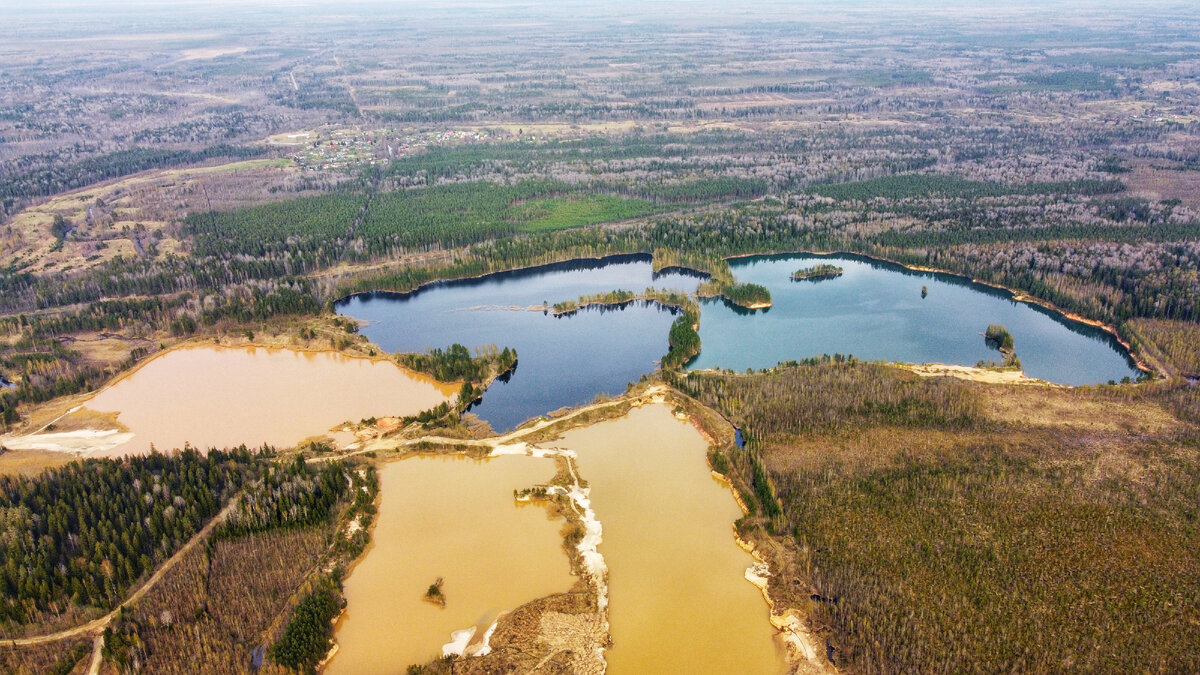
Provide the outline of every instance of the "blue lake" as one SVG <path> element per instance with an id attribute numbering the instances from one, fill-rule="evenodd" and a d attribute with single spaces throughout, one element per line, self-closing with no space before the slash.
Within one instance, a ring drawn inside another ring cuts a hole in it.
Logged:
<path id="1" fill-rule="evenodd" d="M 1066 319 L 1039 306 L 1013 301 L 1009 293 L 950 275 L 911 271 L 900 266 L 847 255 L 821 256 L 792 254 L 731 260 L 731 267 L 738 281 L 758 283 L 771 290 L 773 308 L 750 313 L 717 300 L 703 302 L 700 332 L 702 351 L 688 368 L 726 368 L 736 370 L 770 367 L 779 362 L 823 354 L 842 353 L 866 360 L 974 365 L 983 360 L 1001 361 L 1003 357 L 984 343 L 983 334 L 990 323 L 1003 324 L 1014 337 L 1016 352 L 1028 376 L 1063 384 L 1084 385 L 1137 376 L 1138 372 L 1116 339 L 1103 330 Z M 815 281 L 792 281 L 789 276 L 798 269 L 825 262 L 843 268 L 843 276 Z M 922 286 L 929 290 L 923 299 Z"/>
<path id="2" fill-rule="evenodd" d="M 981 360 L 1001 360 L 1000 354 L 986 346 L 982 335 L 989 323 L 1003 323 L 1013 335 L 1018 355 L 1028 375 L 1065 384 L 1095 384 L 1138 374 L 1117 341 L 1102 330 L 1067 320 L 1037 306 L 1012 301 L 1009 294 L 953 276 L 918 272 L 853 256 L 822 257 L 799 254 L 733 260 L 730 264 L 738 280 L 759 283 L 771 289 L 774 307 L 752 313 L 715 299 L 702 302 L 701 329 L 702 352 L 688 367 L 745 370 L 827 353 L 851 354 L 861 359 L 974 365 Z M 597 261 L 580 261 L 433 284 L 409 294 L 367 293 L 340 300 L 337 312 L 367 322 L 362 333 L 390 352 L 420 352 L 458 342 L 470 347 L 491 344 L 516 348 L 520 362 L 509 380 L 495 383 L 472 411 L 498 430 L 511 429 L 525 420 L 559 408 L 590 402 L 599 393 L 616 394 L 642 375 L 653 371 L 667 347 L 667 332 L 674 315 L 668 310 L 642 303 L 558 317 L 528 308 L 618 289 L 640 291 L 649 286 L 694 292 L 699 279 L 684 273 L 653 274 L 649 256 L 619 256 Z M 824 261 L 844 268 L 844 276 L 821 281 L 790 281 L 792 271 Z"/>
<path id="3" fill-rule="evenodd" d="M 623 308 L 585 310 L 570 316 L 559 317 L 526 308 L 620 288 L 642 290 L 649 286 L 694 292 L 699 279 L 682 274 L 653 275 L 648 256 L 622 256 L 587 262 L 583 261 L 491 275 L 481 278 L 436 283 L 411 294 L 375 293 L 355 295 L 338 303 L 338 313 L 369 322 L 360 332 L 390 352 L 419 352 L 456 343 L 471 347 L 492 344 L 517 350 L 519 363 L 509 381 L 496 381 L 472 411 L 499 431 L 515 427 L 527 419 L 563 407 L 591 401 L 598 393 L 617 394 L 642 375 L 653 371 L 667 348 L 667 334 L 674 314 L 653 304 L 635 303 Z"/>

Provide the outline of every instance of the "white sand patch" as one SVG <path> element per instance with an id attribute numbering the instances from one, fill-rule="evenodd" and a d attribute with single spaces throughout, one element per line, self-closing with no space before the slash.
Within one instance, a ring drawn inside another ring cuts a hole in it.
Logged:
<path id="1" fill-rule="evenodd" d="M 746 569 L 745 574 L 745 578 L 762 591 L 766 590 L 770 575 L 769 566 L 765 563 L 759 562 Z"/>
<path id="2" fill-rule="evenodd" d="M 465 651 L 467 656 L 484 656 L 491 653 L 490 640 L 497 627 L 499 622 L 509 612 L 505 611 L 500 613 L 494 622 L 488 628 L 483 635 L 480 642 L 469 646 Z"/>
<path id="3" fill-rule="evenodd" d="M 490 455 L 494 457 L 501 456 L 529 456 L 533 455 L 528 444 L 523 442 L 517 442 L 517 443 L 498 445 L 491 450 Z"/>
<path id="4" fill-rule="evenodd" d="M 130 432 L 122 432 L 114 429 L 104 430 L 83 429 L 74 431 L 30 434 L 22 436 L 0 436 L 0 445 L 12 450 L 39 450 L 57 452 L 81 453 L 86 455 L 111 449 L 130 441 L 135 435 Z"/>
<path id="5" fill-rule="evenodd" d="M 451 656 L 463 656 L 466 649 L 471 639 L 477 631 L 476 627 L 472 626 L 471 628 L 455 631 L 451 635 L 451 641 L 443 645 L 442 652 L 443 658 Z"/>

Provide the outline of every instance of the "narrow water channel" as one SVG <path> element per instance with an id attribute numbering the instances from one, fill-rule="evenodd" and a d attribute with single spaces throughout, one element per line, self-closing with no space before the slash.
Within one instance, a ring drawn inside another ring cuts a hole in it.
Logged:
<path id="1" fill-rule="evenodd" d="M 383 465 L 380 469 L 381 504 L 371 546 L 343 583 L 348 607 L 336 629 L 338 651 L 324 672 L 333 675 L 360 675 L 402 673 L 410 664 L 423 664 L 442 655 L 442 647 L 455 631 L 475 629 L 471 642 L 477 643 L 501 613 L 535 599 L 570 589 L 574 582 L 562 543 L 562 518 L 550 516 L 545 506 L 515 503 L 512 490 L 549 482 L 556 470 L 552 460 L 520 456 L 507 456 L 484 460 L 442 456 L 418 456 Z M 445 608 L 424 600 L 425 591 L 438 578 L 444 579 Z"/>
<path id="2" fill-rule="evenodd" d="M 760 592 L 743 577 L 754 560 L 736 545 L 732 525 L 742 514 L 728 488 L 713 477 L 706 464 L 707 443 L 691 425 L 676 419 L 665 405 L 652 405 L 631 411 L 626 417 L 567 432 L 553 445 L 577 452 L 580 475 L 590 483 L 592 504 L 603 527 L 603 540 L 599 548 L 609 568 L 611 629 L 614 645 L 607 653 L 609 673 L 616 675 L 643 673 L 776 673 L 784 671 L 782 656 L 775 643 L 767 606 Z"/>

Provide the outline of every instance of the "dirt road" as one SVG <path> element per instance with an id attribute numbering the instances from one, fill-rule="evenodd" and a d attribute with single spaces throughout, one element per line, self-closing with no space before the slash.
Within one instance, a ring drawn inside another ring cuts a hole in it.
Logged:
<path id="1" fill-rule="evenodd" d="M 49 634 L 38 636 L 3 640 L 3 643 L 14 646 L 41 644 L 58 641 L 81 635 L 101 632 L 120 612 L 122 607 L 135 603 L 157 584 L 165 574 L 186 554 L 200 542 L 204 540 L 219 523 L 223 522 L 239 501 L 236 495 L 226 506 L 172 556 L 160 566 L 148 580 L 115 609 L 101 617 L 73 628 Z"/>

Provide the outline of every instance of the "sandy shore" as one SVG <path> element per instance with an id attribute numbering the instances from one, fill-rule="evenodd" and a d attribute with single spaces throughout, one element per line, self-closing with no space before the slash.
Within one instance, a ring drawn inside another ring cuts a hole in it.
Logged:
<path id="1" fill-rule="evenodd" d="M 113 449 L 133 439 L 134 434 L 130 432 L 123 432 L 113 429 L 105 430 L 83 429 L 72 431 L 28 434 L 21 436 L 0 436 L 0 444 L 12 451 L 37 450 L 53 452 L 74 453 L 84 456 Z"/>
<path id="2" fill-rule="evenodd" d="M 960 379 L 993 384 L 1039 385 L 1053 387 L 1060 387 L 1065 386 L 1039 379 L 1028 377 L 1022 370 L 1001 370 L 977 367 L 935 363 L 929 364 L 918 364 L 896 363 L 895 366 L 905 369 L 924 377 L 952 377 Z"/>

